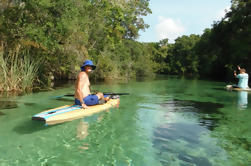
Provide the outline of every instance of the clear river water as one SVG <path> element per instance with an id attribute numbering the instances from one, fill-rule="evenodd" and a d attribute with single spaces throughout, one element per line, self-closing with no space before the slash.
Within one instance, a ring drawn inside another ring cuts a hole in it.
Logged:
<path id="1" fill-rule="evenodd" d="M 33 115 L 45 110 L 73 103 L 73 98 L 55 98 L 58 96 L 75 92 L 73 84 L 64 84 L 50 91 L 32 93 L 20 96 L 9 96 L 3 95 L 0 99 L 0 166 L 127 166 L 246 166 L 251 165 L 251 92 L 228 91 L 224 89 L 226 83 L 202 80 L 160 76 L 154 79 L 146 79 L 124 82 L 114 82 L 92 83 L 92 89 L 107 92 L 125 92 L 131 94 L 121 96 L 119 108 L 113 108 L 91 116 L 52 126 L 46 126 L 40 122 L 30 120 Z"/>

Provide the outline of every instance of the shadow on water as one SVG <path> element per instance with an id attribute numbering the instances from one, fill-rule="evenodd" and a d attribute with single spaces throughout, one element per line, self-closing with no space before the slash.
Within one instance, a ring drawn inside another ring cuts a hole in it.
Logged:
<path id="1" fill-rule="evenodd" d="M 0 110 L 4 110 L 13 109 L 18 107 L 17 102 L 13 101 L 0 101 Z M 0 111 L 0 116 L 4 115 L 6 114 Z"/>
<path id="2" fill-rule="evenodd" d="M 17 108 L 18 107 L 17 102 L 13 101 L 0 101 L 0 110 L 3 109 L 10 109 Z"/>
<path id="3" fill-rule="evenodd" d="M 185 163 L 184 166 L 188 164 L 190 164 L 200 166 L 210 166 L 212 165 L 207 158 L 206 158 L 202 156 L 193 156 L 181 151 L 182 150 L 177 150 L 171 146 L 167 146 L 173 142 L 175 142 L 178 140 L 184 140 L 189 143 L 187 144 L 189 145 L 185 145 L 191 148 L 192 149 L 196 147 L 196 145 L 199 145 L 200 141 L 199 137 L 200 135 L 204 130 L 203 128 L 199 126 L 194 124 L 176 123 L 172 123 L 167 125 L 166 125 L 156 128 L 154 132 L 154 139 L 153 144 L 155 148 L 159 149 L 159 155 L 162 158 L 166 156 L 162 155 L 166 152 L 179 155 L 177 157 L 177 158 Z M 167 163 L 163 162 L 162 161 L 162 165 L 168 165 Z"/>
<path id="4" fill-rule="evenodd" d="M 210 89 L 221 91 L 227 91 L 226 88 L 218 87 L 220 88 L 212 88 Z"/>
<path id="5" fill-rule="evenodd" d="M 8 110 L 6 111 L 13 109 L 18 108 L 18 102 L 14 101 L 0 101 L 0 110 L 6 110 L 4 111 Z M 31 103 L 25 102 L 26 103 L 22 103 L 27 106 L 31 106 L 35 105 L 35 103 Z M 0 116 L 3 115 L 4 115 L 6 114 L 0 111 Z"/>
<path id="6" fill-rule="evenodd" d="M 223 115 L 218 109 L 223 107 L 223 105 L 218 103 L 202 102 L 193 101 L 185 100 L 171 100 L 160 105 L 165 108 L 169 111 L 165 114 L 168 118 L 168 113 L 172 112 L 186 116 L 191 118 L 191 114 L 196 120 L 196 122 L 168 122 L 161 125 L 155 128 L 154 133 L 153 146 L 159 150 L 159 155 L 163 160 L 161 161 L 162 165 L 170 165 L 170 163 L 164 161 L 170 161 L 169 156 L 175 155 L 180 162 L 180 166 L 181 165 L 211 166 L 212 165 L 208 159 L 204 156 L 194 155 L 190 154 L 187 149 L 196 149 L 201 147 L 201 134 L 210 130 L 213 130 L 217 123 Z M 178 146 L 176 141 L 182 141 L 178 144 L 185 144 Z M 174 144 L 178 147 L 173 147 Z"/>
<path id="7" fill-rule="evenodd" d="M 14 127 L 14 129 L 13 130 L 18 133 L 21 134 L 29 134 L 43 130 L 45 130 L 53 126 L 47 126 L 43 123 L 45 122 L 39 121 L 28 120 L 26 121 L 21 125 Z"/>
<path id="8" fill-rule="evenodd" d="M 203 157 L 196 157 L 189 155 L 188 154 L 184 155 L 179 154 L 178 157 L 180 160 L 185 161 L 188 163 L 193 163 L 197 166 L 212 166 L 212 165 L 207 158 Z M 188 166 L 185 164 L 181 164 L 181 166 Z"/>
<path id="9" fill-rule="evenodd" d="M 31 103 L 25 102 L 24 105 L 27 106 L 35 106 L 36 104 L 35 103 Z"/>
<path id="10" fill-rule="evenodd" d="M 66 102 L 72 101 L 72 105 L 74 101 L 74 99 L 72 98 L 56 98 L 56 100 L 61 101 L 68 101 Z"/>
<path id="11" fill-rule="evenodd" d="M 204 102 L 200 102 L 187 100 L 171 100 L 161 104 L 161 106 L 166 108 L 170 111 L 174 112 L 191 113 L 199 118 L 199 125 L 207 127 L 209 130 L 213 130 L 217 125 L 217 122 L 222 118 L 223 114 L 219 111 L 218 110 L 219 108 L 223 108 L 224 105 L 219 103 Z"/>
<path id="12" fill-rule="evenodd" d="M 169 123 L 168 125 L 164 125 L 156 128 L 155 132 L 154 133 L 156 144 L 158 141 L 159 140 L 165 141 L 167 142 L 171 140 L 183 139 L 191 143 L 198 144 L 199 142 L 199 136 L 200 134 L 203 130 L 204 129 L 198 126 L 198 125 L 182 123 Z M 164 149 L 166 148 L 164 147 L 163 147 Z M 168 148 L 167 149 L 168 151 Z"/>

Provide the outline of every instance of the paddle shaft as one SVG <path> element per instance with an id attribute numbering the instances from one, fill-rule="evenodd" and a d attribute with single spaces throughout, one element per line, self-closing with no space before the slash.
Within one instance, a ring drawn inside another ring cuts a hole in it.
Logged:
<path id="1" fill-rule="evenodd" d="M 105 95 L 131 95 L 128 93 L 102 93 Z"/>
<path id="2" fill-rule="evenodd" d="M 102 93 L 105 95 L 131 95 L 128 93 Z M 71 94 L 67 94 L 63 96 L 73 97 L 75 95 Z"/>

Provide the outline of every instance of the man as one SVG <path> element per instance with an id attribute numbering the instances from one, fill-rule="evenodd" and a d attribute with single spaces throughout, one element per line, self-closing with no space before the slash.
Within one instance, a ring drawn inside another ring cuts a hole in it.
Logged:
<path id="1" fill-rule="evenodd" d="M 83 107 L 81 108 L 87 109 L 88 107 L 89 106 L 99 104 L 99 100 L 107 100 L 110 98 L 104 98 L 104 97 L 103 93 L 91 94 L 90 89 L 90 85 L 89 78 L 88 74 L 93 70 L 95 70 L 96 67 L 91 60 L 86 60 L 81 67 L 81 71 L 78 75 L 75 87 L 75 96 L 74 94 L 75 99 L 75 103 L 76 105 L 80 105 Z"/>
<path id="2" fill-rule="evenodd" d="M 240 74 L 237 75 L 235 70 L 234 72 L 234 76 L 239 79 L 238 85 L 236 86 L 232 86 L 235 87 L 236 87 L 244 89 L 250 88 L 248 86 L 248 81 L 249 77 L 244 68 L 240 68 L 240 66 L 237 66 L 240 73 Z"/>

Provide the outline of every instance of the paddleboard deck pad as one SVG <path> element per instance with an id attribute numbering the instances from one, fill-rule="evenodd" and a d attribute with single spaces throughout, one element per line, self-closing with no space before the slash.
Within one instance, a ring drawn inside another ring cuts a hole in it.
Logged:
<path id="1" fill-rule="evenodd" d="M 243 88 L 235 88 L 231 85 L 227 85 L 226 88 L 228 90 L 242 91 L 250 91 L 251 93 L 251 88 L 241 89 Z"/>
<path id="2" fill-rule="evenodd" d="M 110 99 L 110 100 L 103 104 L 96 105 L 92 106 L 88 106 L 88 109 L 83 109 L 81 106 L 77 105 L 67 105 L 44 111 L 40 113 L 36 114 L 32 117 L 32 120 L 43 121 L 44 121 L 46 125 L 51 125 L 65 122 L 70 121 L 94 114 L 108 109 L 112 107 L 115 107 L 119 105 L 119 99 Z"/>

